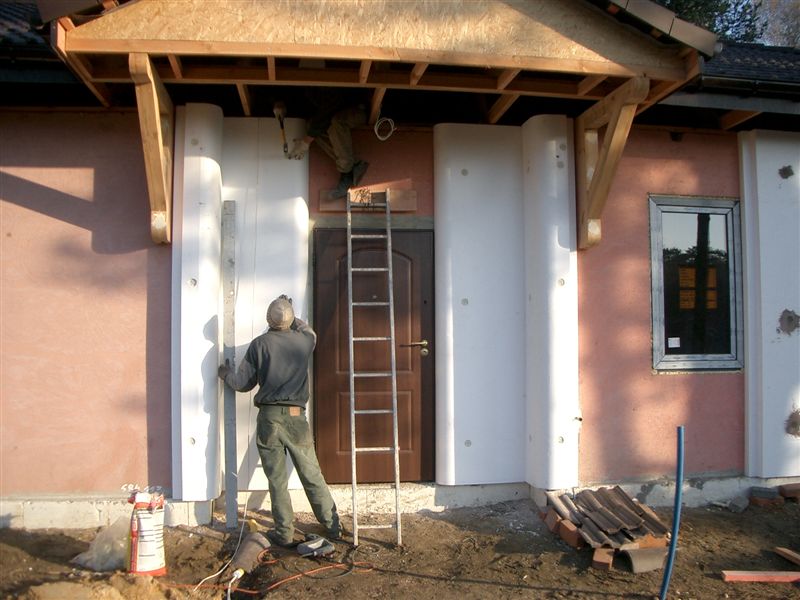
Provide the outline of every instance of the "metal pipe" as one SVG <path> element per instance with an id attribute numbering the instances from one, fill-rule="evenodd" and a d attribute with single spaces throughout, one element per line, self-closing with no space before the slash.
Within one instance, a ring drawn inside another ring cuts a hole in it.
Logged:
<path id="1" fill-rule="evenodd" d="M 674 505 L 672 532 L 666 567 L 660 593 L 659 600 L 666 600 L 667 593 L 674 563 L 674 559 L 677 546 L 678 534 L 680 522 L 682 499 L 682 490 L 684 463 L 684 426 L 677 427 L 677 453 L 676 486 Z"/>

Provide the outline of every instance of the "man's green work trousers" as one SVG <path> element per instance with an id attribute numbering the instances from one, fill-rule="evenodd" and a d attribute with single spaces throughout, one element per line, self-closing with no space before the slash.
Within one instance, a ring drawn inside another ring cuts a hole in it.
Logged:
<path id="1" fill-rule="evenodd" d="M 318 463 L 309 426 L 304 408 L 275 405 L 261 405 L 257 419 L 256 443 L 269 484 L 271 507 L 277 535 L 281 542 L 290 543 L 294 535 L 294 514 L 288 487 L 288 474 L 285 456 L 288 451 L 316 518 L 327 530 L 330 537 L 339 537 L 340 525 L 337 510 Z M 300 413 L 293 417 L 290 412 Z"/>

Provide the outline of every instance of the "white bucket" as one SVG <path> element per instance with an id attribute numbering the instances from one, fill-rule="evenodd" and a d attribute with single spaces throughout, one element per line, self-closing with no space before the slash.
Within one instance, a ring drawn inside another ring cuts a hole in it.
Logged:
<path id="1" fill-rule="evenodd" d="M 128 500 L 134 505 L 131 518 L 128 569 L 130 573 L 157 576 L 166 574 L 163 531 L 164 517 L 164 499 L 162 494 L 158 493 L 135 492 Z"/>

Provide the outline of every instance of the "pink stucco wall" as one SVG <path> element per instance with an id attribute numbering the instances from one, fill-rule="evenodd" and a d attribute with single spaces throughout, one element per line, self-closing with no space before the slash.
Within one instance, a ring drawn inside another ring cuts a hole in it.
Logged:
<path id="1" fill-rule="evenodd" d="M 686 474 L 740 474 L 744 464 L 744 382 L 742 373 L 655 374 L 652 370 L 648 193 L 739 197 L 737 140 L 734 134 L 684 134 L 682 141 L 672 141 L 666 131 L 633 130 L 602 217 L 602 240 L 599 245 L 579 254 L 580 392 L 583 420 L 580 442 L 580 478 L 583 483 L 674 475 L 677 425 L 685 425 Z"/>
<path id="2" fill-rule="evenodd" d="M 170 246 L 156 246 L 149 238 L 149 214 L 138 122 L 135 114 L 34 113 L 0 113 L 0 225 L 2 302 L 0 308 L 0 361 L 1 377 L 0 496 L 118 493 L 124 484 L 170 486 Z"/>
<path id="3" fill-rule="evenodd" d="M 397 131 L 386 141 L 379 141 L 371 129 L 365 128 L 353 131 L 353 144 L 355 156 L 371 163 L 360 185 L 367 186 L 376 186 L 372 189 L 414 189 L 417 194 L 417 209 L 414 214 L 421 216 L 433 216 L 433 136 L 431 130 L 407 130 Z M 329 190 L 336 187 L 339 177 L 332 160 L 312 144 L 312 150 L 310 154 L 310 212 L 318 215 L 320 190 Z"/>

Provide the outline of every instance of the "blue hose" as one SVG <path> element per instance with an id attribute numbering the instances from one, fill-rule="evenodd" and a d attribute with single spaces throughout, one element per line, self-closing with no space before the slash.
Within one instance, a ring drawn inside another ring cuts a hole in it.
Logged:
<path id="1" fill-rule="evenodd" d="M 661 588 L 659 600 L 666 600 L 670 580 L 672 572 L 677 544 L 680 521 L 682 501 L 682 492 L 684 461 L 684 426 L 677 427 L 677 454 L 676 487 L 674 505 L 672 531 L 667 563 Z"/>

